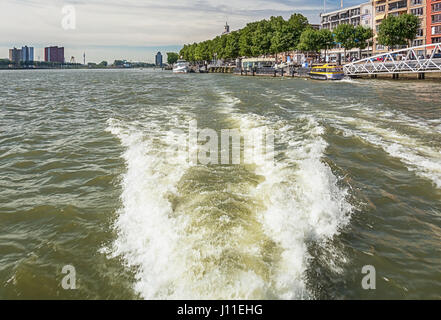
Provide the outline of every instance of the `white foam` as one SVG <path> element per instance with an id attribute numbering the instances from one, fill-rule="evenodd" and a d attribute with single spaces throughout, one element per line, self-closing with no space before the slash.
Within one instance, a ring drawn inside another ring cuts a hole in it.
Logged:
<path id="1" fill-rule="evenodd" d="M 373 122 L 361 119 L 356 119 L 349 117 L 336 116 L 335 118 L 341 123 L 349 124 L 355 128 L 339 127 L 346 136 L 356 136 L 372 144 L 380 147 L 390 155 L 401 160 L 409 170 L 414 172 L 421 177 L 431 180 L 437 188 L 441 188 L 441 151 L 425 145 L 424 143 L 417 139 L 398 132 L 392 129 L 385 129 L 377 126 Z"/>
<path id="2" fill-rule="evenodd" d="M 177 192 L 175 186 L 185 171 L 185 165 L 186 161 L 182 161 L 183 165 L 170 166 L 160 157 L 150 138 L 136 126 L 128 125 L 110 118 L 109 122 L 108 131 L 117 136 L 126 150 L 123 155 L 127 168 L 122 181 L 123 191 L 121 198 L 123 206 L 120 211 L 115 225 L 118 235 L 112 249 L 113 256 L 123 256 L 129 267 L 137 267 L 135 290 L 147 299 L 161 299 L 169 296 L 170 284 L 180 278 L 184 270 L 175 266 L 182 264 L 183 258 L 179 250 L 179 228 L 176 220 L 171 218 L 172 208 L 166 196 Z"/>
<path id="3" fill-rule="evenodd" d="M 282 258 L 277 265 L 273 266 L 272 290 L 277 298 L 288 299 L 311 298 L 304 280 L 310 257 L 307 251 L 307 241 L 323 243 L 339 233 L 340 229 L 349 222 L 352 207 L 347 201 L 348 191 L 337 186 L 338 181 L 330 169 L 322 160 L 327 144 L 321 136 L 324 130 L 312 117 L 304 117 L 305 123 L 302 129 L 294 127 L 286 121 L 265 118 L 254 115 L 244 115 L 234 114 L 240 121 L 242 130 L 247 130 L 264 125 L 275 125 L 272 129 L 276 130 L 276 139 L 281 143 L 291 145 L 282 158 L 280 154 L 274 166 L 272 162 L 267 161 L 257 167 L 256 173 L 265 177 L 265 181 L 259 185 L 255 191 L 255 196 L 263 200 L 267 209 L 259 213 L 260 220 L 267 235 L 283 248 Z M 328 261 L 330 266 L 335 265 L 332 261 Z"/>

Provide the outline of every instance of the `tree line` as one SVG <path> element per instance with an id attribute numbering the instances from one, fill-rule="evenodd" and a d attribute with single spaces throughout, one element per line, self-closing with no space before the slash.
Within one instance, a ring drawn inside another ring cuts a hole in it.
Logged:
<path id="1" fill-rule="evenodd" d="M 315 30 L 303 15 L 295 13 L 287 20 L 280 16 L 247 24 L 244 28 L 203 42 L 184 45 L 179 54 L 184 59 L 191 62 L 209 61 L 213 59 L 234 59 L 238 57 L 267 55 L 296 50 L 304 52 L 316 52 L 325 51 L 339 45 L 346 51 L 357 48 L 361 51 L 372 44 L 373 32 L 371 28 L 359 25 L 355 27 L 351 24 L 340 24 L 332 31 L 325 29 Z M 410 45 L 415 38 L 420 25 L 419 18 L 411 14 L 404 14 L 397 17 L 390 16 L 383 20 L 379 27 L 378 38 L 378 43 L 387 46 L 393 46 L 406 44 Z M 177 59 L 175 54 L 173 60 Z"/>

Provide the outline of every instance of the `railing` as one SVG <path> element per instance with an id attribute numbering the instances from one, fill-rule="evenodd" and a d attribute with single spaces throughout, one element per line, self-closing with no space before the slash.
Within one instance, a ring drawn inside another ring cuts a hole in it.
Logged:
<path id="1" fill-rule="evenodd" d="M 347 64 L 343 66 L 344 71 L 346 75 L 365 75 L 385 73 L 387 74 L 408 73 L 441 72 L 441 43 L 437 44 L 431 44 L 403 49 L 377 55 Z M 425 51 L 430 48 L 432 51 L 430 57 L 418 55 L 419 51 Z"/>

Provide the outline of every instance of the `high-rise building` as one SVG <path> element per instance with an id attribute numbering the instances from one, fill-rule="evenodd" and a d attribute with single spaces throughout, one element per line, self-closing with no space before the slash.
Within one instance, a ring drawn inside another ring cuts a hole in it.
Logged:
<path id="1" fill-rule="evenodd" d="M 34 60 L 34 48 L 32 47 L 23 46 L 21 50 L 21 61 L 26 62 L 33 62 Z"/>
<path id="2" fill-rule="evenodd" d="M 159 67 L 162 67 L 163 63 L 163 57 L 161 53 L 162 52 L 158 52 L 156 55 L 155 60 L 155 65 Z"/>
<path id="3" fill-rule="evenodd" d="M 378 43 L 378 33 L 381 22 L 388 16 L 398 16 L 405 13 L 416 15 L 420 18 L 420 28 L 417 33 L 416 39 L 413 41 L 412 46 L 418 46 L 426 44 L 426 0 L 373 0 L 374 12 L 375 12 L 374 21 L 374 53 L 378 54 L 389 51 L 390 48 Z M 425 54 L 424 50 L 420 50 L 416 54 Z"/>
<path id="4" fill-rule="evenodd" d="M 427 35 L 426 40 L 427 44 L 437 43 L 441 43 L 441 0 L 426 0 L 427 4 L 426 8 L 427 12 L 426 17 L 426 33 Z"/>
<path id="5" fill-rule="evenodd" d="M 64 47 L 53 46 L 51 47 L 46 47 L 44 50 L 44 60 L 47 62 L 54 62 L 63 63 L 65 62 L 64 55 Z"/>
<path id="6" fill-rule="evenodd" d="M 22 55 L 21 50 L 14 47 L 13 49 L 9 49 L 9 60 L 12 62 L 17 64 L 20 63 Z"/>
<path id="7" fill-rule="evenodd" d="M 361 4 L 349 7 L 343 8 L 330 12 L 320 14 L 321 20 L 320 29 L 326 29 L 333 31 L 339 24 L 351 24 L 355 26 L 362 25 L 362 26 L 372 28 L 373 24 L 372 19 L 373 14 L 372 3 L 370 2 L 366 2 Z M 330 48 L 328 57 L 333 61 L 339 61 L 338 57 L 344 53 L 344 47 L 343 49 L 339 43 L 334 48 Z M 345 51 L 348 56 L 358 58 L 360 50 L 357 48 Z M 368 47 L 361 51 L 362 57 L 366 57 L 372 54 L 372 47 Z"/>

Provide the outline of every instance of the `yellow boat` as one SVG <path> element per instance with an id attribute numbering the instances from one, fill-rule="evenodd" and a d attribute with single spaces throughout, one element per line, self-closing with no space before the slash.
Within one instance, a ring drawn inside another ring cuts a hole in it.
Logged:
<path id="1" fill-rule="evenodd" d="M 344 74 L 343 69 L 341 66 L 335 66 L 327 64 L 324 65 L 312 67 L 311 71 L 310 71 L 309 75 L 311 79 L 322 80 L 340 80 L 344 78 Z"/>

